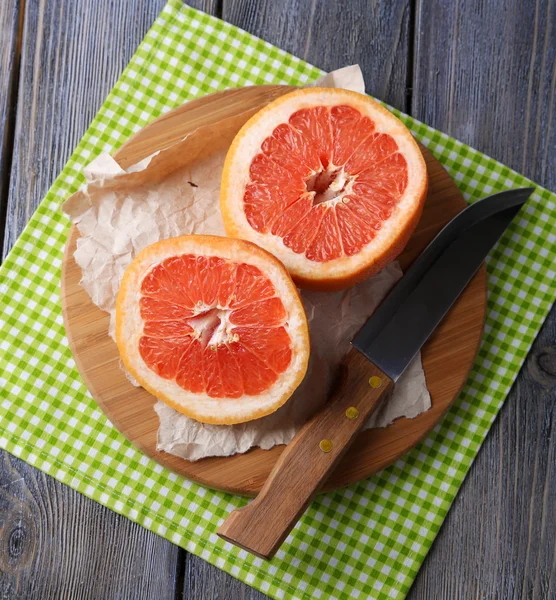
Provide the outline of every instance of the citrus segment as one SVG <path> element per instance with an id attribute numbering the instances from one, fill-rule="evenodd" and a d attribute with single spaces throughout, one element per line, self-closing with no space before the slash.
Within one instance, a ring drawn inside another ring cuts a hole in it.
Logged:
<path id="1" fill-rule="evenodd" d="M 379 270 L 402 250 L 418 222 L 424 203 L 427 187 L 426 167 L 418 146 L 405 126 L 389 112 L 369 97 L 345 90 L 312 88 L 289 93 L 274 101 L 250 119 L 238 133 L 226 157 L 221 188 L 221 206 L 226 230 L 230 235 L 253 241 L 276 255 L 284 264 L 300 286 L 319 289 L 339 289 L 352 284 Z"/>
<path id="2" fill-rule="evenodd" d="M 273 234 L 278 236 L 283 237 L 298 223 L 309 213 L 313 205 L 313 198 L 308 194 L 302 194 L 294 203 L 289 206 L 282 212 L 274 215 L 274 220 L 272 224 L 271 231 Z"/>
<path id="3" fill-rule="evenodd" d="M 375 128 L 374 122 L 369 117 L 363 117 L 361 113 L 355 108 L 346 105 L 332 106 L 331 109 L 323 114 L 330 118 L 333 135 L 333 150 L 332 155 L 328 157 L 328 162 L 332 162 L 335 166 L 344 165 L 355 150 L 366 141 Z"/>
<path id="4" fill-rule="evenodd" d="M 327 207 L 324 213 L 318 229 L 305 253 L 308 259 L 320 262 L 325 262 L 339 257 L 343 251 L 340 239 L 340 235 L 336 215 L 336 211 L 332 208 Z"/>
<path id="5" fill-rule="evenodd" d="M 317 106 L 309 109 L 304 109 L 294 112 L 289 119 L 289 123 L 291 127 L 300 132 L 301 136 L 306 140 L 308 145 L 315 149 L 320 162 L 325 168 L 328 167 L 333 146 L 333 136 L 327 108 Z M 318 169 L 318 162 L 314 167 Z"/>
<path id="6" fill-rule="evenodd" d="M 145 388 L 178 410 L 201 421 L 213 423 L 229 423 L 246 421 L 272 412 L 285 402 L 304 376 L 309 356 L 307 323 L 296 288 L 282 265 L 268 253 L 247 242 L 211 236 L 184 236 L 155 244 L 140 252 L 125 273 L 118 296 L 116 314 L 118 346 L 125 366 Z"/>

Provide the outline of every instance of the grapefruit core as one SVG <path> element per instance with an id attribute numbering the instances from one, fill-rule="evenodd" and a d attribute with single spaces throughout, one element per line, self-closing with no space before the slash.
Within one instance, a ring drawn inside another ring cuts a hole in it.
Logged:
<path id="1" fill-rule="evenodd" d="M 116 303 L 116 340 L 124 366 L 145 389 L 178 411 L 201 422 L 217 424 L 234 424 L 258 418 L 274 412 L 290 397 L 305 375 L 309 356 L 309 337 L 306 317 L 296 287 L 282 264 L 271 254 L 249 242 L 214 236 L 191 235 L 164 240 L 147 247 L 137 255 L 123 276 Z"/>
<path id="2" fill-rule="evenodd" d="M 392 114 L 368 96 L 342 89 L 309 88 L 292 92 L 279 98 L 254 115 L 239 131 L 226 155 L 221 186 L 221 209 L 226 231 L 230 236 L 249 240 L 266 249 L 280 259 L 300 287 L 319 290 L 333 290 L 346 288 L 379 271 L 403 250 L 420 218 L 427 192 L 427 174 L 425 162 L 417 144 L 407 128 Z"/>

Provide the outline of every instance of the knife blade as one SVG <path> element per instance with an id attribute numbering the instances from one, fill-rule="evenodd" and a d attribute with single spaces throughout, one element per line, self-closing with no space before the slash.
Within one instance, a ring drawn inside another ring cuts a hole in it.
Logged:
<path id="1" fill-rule="evenodd" d="M 533 192 L 534 188 L 524 188 L 515 190 L 508 190 L 481 200 L 470 206 L 456 216 L 446 225 L 409 269 L 352 341 L 352 345 L 382 370 L 394 381 L 398 379 L 468 283 L 522 206 Z"/>
<path id="2" fill-rule="evenodd" d="M 387 399 L 396 381 L 448 311 L 532 192 L 532 188 L 504 192 L 479 201 L 456 216 L 434 239 L 362 328 L 351 343 L 353 347 L 344 361 L 348 374 L 324 408 L 307 422 L 281 454 L 257 498 L 248 505 L 232 512 L 217 531 L 219 536 L 262 558 L 271 558 L 369 418 L 381 403 Z"/>

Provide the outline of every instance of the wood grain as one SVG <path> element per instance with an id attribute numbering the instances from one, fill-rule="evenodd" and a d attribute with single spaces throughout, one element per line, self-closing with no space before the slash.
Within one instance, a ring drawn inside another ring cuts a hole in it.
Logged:
<path id="1" fill-rule="evenodd" d="M 556 189 L 556 105 L 555 97 L 556 75 L 556 4 L 551 0 L 507 0 L 495 2 L 429 0 L 417 3 L 416 19 L 415 60 L 412 109 L 413 116 L 493 157 L 547 187 Z"/>
<path id="2" fill-rule="evenodd" d="M 409 595 L 409 600 L 440 598 L 463 600 L 473 598 L 549 600 L 556 597 L 556 521 L 553 516 L 556 499 L 556 308 L 553 308 L 455 501 Z M 556 59 L 556 5 L 552 0 L 484 2 L 445 2 L 437 0 L 417 3 L 413 115 L 519 170 L 544 186 L 556 191 Z"/>
<path id="3" fill-rule="evenodd" d="M 342 363 L 343 376 L 323 409 L 309 419 L 282 452 L 254 501 L 232 512 L 216 532 L 221 538 L 269 561 L 275 554 L 355 439 L 368 420 L 384 402 L 388 402 L 395 383 L 354 347 Z"/>
<path id="4" fill-rule="evenodd" d="M 362 69 L 368 92 L 402 110 L 407 110 L 407 82 L 409 55 L 409 33 L 412 11 L 410 0 L 393 0 L 386 2 L 369 2 L 365 0 L 351 0 L 347 2 L 340 0 L 322 2 L 315 0 L 286 0 L 278 2 L 251 0 L 223 0 L 223 18 L 228 21 L 327 71 L 351 64 L 359 64 Z"/>
<path id="5" fill-rule="evenodd" d="M 176 596 L 176 600 L 183 598 L 183 600 L 267 600 L 268 596 L 232 577 L 223 571 L 194 555 L 188 553 L 185 564 L 183 596 Z"/>
<path id="6" fill-rule="evenodd" d="M 113 424 L 135 445 L 158 462 L 184 476 L 214 488 L 241 494 L 254 495 L 259 491 L 284 448 L 278 447 L 265 451 L 258 448 L 234 457 L 216 457 L 190 462 L 155 449 L 159 421 L 153 409 L 155 398 L 143 389 L 133 387 L 122 372 L 117 348 L 107 334 L 109 316 L 93 305 L 80 283 L 81 271 L 72 257 L 79 233 L 73 227 L 65 253 L 62 276 L 62 304 L 67 336 L 79 370 L 90 392 Z M 325 490 L 347 485 L 366 477 L 386 466 L 413 447 L 438 421 L 452 402 L 465 381 L 480 341 L 486 303 L 485 269 L 479 273 L 423 349 L 423 362 L 433 408 L 414 419 L 400 419 L 387 428 L 362 432 L 348 454 L 325 484 Z M 194 101 L 164 115 L 129 140 L 113 155 L 126 167 L 168 145 L 170 140 L 180 139 L 201 125 L 218 128 L 219 136 L 213 151 L 226 150 L 234 134 L 222 136 L 222 118 L 235 119 L 234 127 L 237 131 L 253 112 L 290 88 L 279 86 L 260 86 L 222 92 Z M 466 205 L 456 186 L 438 162 L 423 148 L 429 175 L 429 191 L 423 215 L 415 233 L 399 260 L 404 267 L 413 261 L 445 223 Z"/>
<path id="7" fill-rule="evenodd" d="M 20 63 L 5 48 L 10 31 L 4 24 L 0 38 L 2 62 L 12 56 L 8 65 L 21 71 L 3 74 L 0 84 L 2 90 L 19 78 L 19 87 L 9 106 L 15 120 L 11 170 L 3 196 L 8 208 L 4 249 L 5 255 L 68 158 L 132 54 L 164 4 L 164 0 L 127 3 L 30 1 L 20 3 L 1 0 L 0 13 L 7 14 L 10 5 L 24 11 L 23 34 Z M 3 453 L 0 463 L 0 493 L 16 493 L 16 500 L 10 500 L 8 512 L 0 511 L 0 598 L 16 599 L 107 598 L 121 597 L 174 600 L 177 565 L 183 565 L 185 552 L 72 490 L 21 461 Z"/>
<path id="8" fill-rule="evenodd" d="M 176 580 L 178 558 L 177 548 L 126 519 L 93 502 L 62 484 L 54 487 L 50 478 L 39 471 L 29 469 L 26 464 L 4 453 L 0 458 L 0 598 L 27 600 L 33 598 L 42 600 L 64 598 L 78 599 L 89 598 L 110 600 L 117 597 L 173 599 Z"/>
<path id="9" fill-rule="evenodd" d="M 3 0 L 0 4 L 0 34 L 2 38 L 0 56 L 0 225 L 4 224 L 7 207 L 7 200 L 12 158 L 14 127 L 17 102 L 17 93 L 21 44 L 23 33 L 23 8 L 17 0 Z M 0 244 L 3 240 L 5 228 L 0 226 Z"/>
<path id="10" fill-rule="evenodd" d="M 408 0 L 380 0 L 374 3 L 363 0 L 328 0 L 324 2 L 316 0 L 222 0 L 222 18 L 300 57 L 325 70 L 356 63 L 361 65 L 367 88 L 370 92 L 400 109 L 408 110 L 411 44 L 410 33 L 412 27 L 412 2 Z M 207 599 L 220 597 L 213 586 L 214 567 L 206 566 L 201 559 L 191 556 L 188 564 L 197 564 L 200 572 L 205 574 Z M 244 596 L 230 590 L 227 598 L 234 600 Z M 251 589 L 244 585 L 242 594 L 252 594 Z M 190 595 L 191 599 L 201 597 Z M 384 68 L 385 61 L 389 68 Z"/>

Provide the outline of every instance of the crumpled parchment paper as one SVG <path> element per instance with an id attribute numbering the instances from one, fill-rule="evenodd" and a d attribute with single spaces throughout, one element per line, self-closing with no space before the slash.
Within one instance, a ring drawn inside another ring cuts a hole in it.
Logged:
<path id="1" fill-rule="evenodd" d="M 63 210 L 77 226 L 81 235 L 74 256 L 83 273 L 81 283 L 96 305 L 110 314 L 109 336 L 114 337 L 115 300 L 122 275 L 136 253 L 146 246 L 162 239 L 191 233 L 225 235 L 219 208 L 219 185 L 225 153 L 236 132 L 250 115 L 246 113 L 221 120 L 218 127 L 200 128 L 183 139 L 124 170 L 110 155 L 103 153 L 84 169 L 87 184 L 64 203 Z M 192 460 L 210 456 L 225 456 L 244 452 L 255 445 L 267 450 L 275 445 L 288 443 L 299 428 L 325 401 L 341 361 L 349 349 L 350 340 L 401 275 L 398 263 L 392 263 L 376 276 L 349 290 L 332 293 L 301 292 L 310 325 L 311 357 L 306 377 L 289 401 L 274 414 L 248 423 L 229 426 L 206 425 L 182 415 L 160 401 L 154 406 L 159 418 L 158 449 Z M 419 355 L 397 383 L 391 400 L 374 415 L 365 428 L 384 427 L 400 416 L 414 417 L 429 408 L 431 404 Z M 327 74 L 318 84 L 322 86 L 348 88 L 364 93 L 363 79 L 358 65 Z"/>

